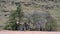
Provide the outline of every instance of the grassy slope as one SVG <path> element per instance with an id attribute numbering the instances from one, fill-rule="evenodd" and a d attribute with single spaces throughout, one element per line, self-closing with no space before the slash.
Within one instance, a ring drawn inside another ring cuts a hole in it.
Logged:
<path id="1" fill-rule="evenodd" d="M 50 9 L 48 10 L 50 14 L 54 17 L 59 25 L 60 25 L 60 8 L 58 9 Z M 22 8 L 24 12 L 28 11 L 26 12 L 30 11 L 35 10 L 42 10 L 46 11 L 46 9 L 42 8 L 37 7 L 39 8 L 34 7 L 34 5 L 30 6 L 28 6 L 28 7 L 23 5 L 22 4 Z M 4 25 L 4 24 L 7 20 L 9 18 L 3 15 L 4 14 L 6 13 L 0 11 L 0 14 L 3 16 L 0 16 L 1 19 L 2 17 L 2 20 L 0 20 L 0 25 Z M 60 5 L 60 3 L 53 3 L 55 2 L 48 1 L 48 3 L 42 2 L 36 4 L 45 5 L 57 5 L 55 4 Z M 31 0 L 14 0 L 15 1 L 19 1 L 26 2 Z M 1 7 L 0 10 L 2 9 Z M 13 1 L 11 0 L 9 0 L 11 1 Z M 11 4 L 11 6 L 12 6 L 12 5 Z M 9 6 L 8 5 L 8 7 L 9 7 Z M 11 10 L 11 7 L 10 8 Z M 13 8 L 14 8 L 14 7 L 13 6 Z M 60 29 L 60 28 L 59 27 L 59 29 Z"/>

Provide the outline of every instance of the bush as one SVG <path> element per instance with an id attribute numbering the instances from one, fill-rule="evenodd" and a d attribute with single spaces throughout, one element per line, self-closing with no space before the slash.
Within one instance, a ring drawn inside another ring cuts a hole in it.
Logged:
<path id="1" fill-rule="evenodd" d="M 20 22 L 24 14 L 23 14 L 23 12 L 21 11 L 21 5 L 18 5 L 17 10 L 11 11 L 11 13 L 9 17 L 9 21 L 8 21 L 6 26 L 5 29 L 8 29 L 8 30 L 18 30 L 18 24 L 20 24 Z M 17 21 L 19 22 L 17 25 Z M 18 19 L 18 20 L 17 20 Z"/>
<path id="2" fill-rule="evenodd" d="M 11 16 L 10 14 L 9 19 L 7 23 L 5 24 L 7 24 L 5 28 L 6 29 L 11 30 L 15 30 L 16 28 L 16 20 L 17 22 L 16 17 L 16 11 L 12 11 Z"/>
<path id="3" fill-rule="evenodd" d="M 51 17 L 50 17 L 47 19 L 48 21 L 45 26 L 45 30 L 48 31 L 56 31 L 57 29 L 57 25 L 56 20 Z"/>

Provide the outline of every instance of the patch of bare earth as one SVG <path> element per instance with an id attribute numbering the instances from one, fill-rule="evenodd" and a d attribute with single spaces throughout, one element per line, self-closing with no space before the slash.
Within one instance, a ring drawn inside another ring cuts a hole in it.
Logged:
<path id="1" fill-rule="evenodd" d="M 10 31 L 6 30 L 2 30 L 1 29 L 0 34 L 60 34 L 60 32 L 53 32 L 41 31 Z"/>

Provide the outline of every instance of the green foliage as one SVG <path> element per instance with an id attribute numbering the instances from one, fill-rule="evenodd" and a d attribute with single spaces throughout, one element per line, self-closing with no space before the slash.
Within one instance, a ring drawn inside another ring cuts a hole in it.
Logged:
<path id="1" fill-rule="evenodd" d="M 57 25 L 56 21 L 52 18 L 49 20 L 48 18 L 48 21 L 45 26 L 45 30 L 48 31 L 55 31 L 57 29 Z"/>
<path id="2" fill-rule="evenodd" d="M 21 23 L 19 22 L 23 19 L 22 18 L 24 15 L 21 8 L 22 8 L 21 5 L 22 4 L 19 4 L 16 11 L 17 15 L 18 22 Z"/>
<path id="3" fill-rule="evenodd" d="M 21 10 L 21 5 L 19 3 L 19 7 L 18 5 L 17 10 L 11 11 L 11 13 L 9 17 L 9 21 L 8 21 L 6 26 L 5 29 L 12 30 L 16 30 L 17 26 L 17 22 L 16 24 L 18 18 L 19 24 L 20 22 L 20 21 L 23 16 L 23 14 Z"/>
<path id="4" fill-rule="evenodd" d="M 22 18 L 24 14 L 23 13 L 21 9 L 22 8 L 21 5 L 21 3 L 17 8 L 16 12 L 17 10 L 17 16 L 20 18 Z"/>
<path id="5" fill-rule="evenodd" d="M 16 11 L 12 11 L 12 12 L 9 18 L 10 18 L 9 21 L 8 21 L 6 26 L 5 29 L 11 30 L 15 30 L 16 26 Z"/>

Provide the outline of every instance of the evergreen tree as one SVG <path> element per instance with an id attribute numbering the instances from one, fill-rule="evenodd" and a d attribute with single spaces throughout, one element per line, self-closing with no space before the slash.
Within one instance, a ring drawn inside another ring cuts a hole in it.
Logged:
<path id="1" fill-rule="evenodd" d="M 18 25 L 20 22 L 23 16 L 23 12 L 21 10 L 21 4 L 19 4 L 17 8 L 17 10 L 13 11 L 11 11 L 11 13 L 9 17 L 9 21 L 8 21 L 6 26 L 5 29 L 12 30 L 17 30 L 18 26 Z M 17 25 L 17 18 L 18 20 L 19 23 Z"/>
<path id="2" fill-rule="evenodd" d="M 19 4 L 16 11 L 17 13 L 17 17 L 19 24 L 24 14 L 23 13 L 21 9 L 21 4 Z"/>

